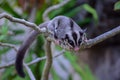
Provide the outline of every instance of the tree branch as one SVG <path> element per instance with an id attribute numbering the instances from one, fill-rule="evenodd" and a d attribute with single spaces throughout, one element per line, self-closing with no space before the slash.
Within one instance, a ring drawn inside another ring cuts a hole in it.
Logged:
<path id="1" fill-rule="evenodd" d="M 47 41 L 46 39 L 46 45 L 45 43 L 46 51 L 45 49 L 46 53 L 45 51 L 46 55 L 46 60 L 45 65 L 43 71 L 43 72 L 41 80 L 48 80 L 49 76 L 50 69 L 52 65 L 52 56 L 51 45 L 51 41 Z"/>
<path id="2" fill-rule="evenodd" d="M 46 55 L 45 57 L 38 58 L 28 63 L 27 64 L 27 65 L 31 65 L 41 61 L 41 60 L 45 60 L 46 59 Z M 53 56 L 53 59 L 63 54 L 64 54 L 65 50 L 62 50 L 61 52 Z"/>
<path id="3" fill-rule="evenodd" d="M 103 41 L 116 35 L 120 33 L 120 26 L 117 27 L 107 32 L 100 35 L 93 39 L 88 40 L 86 43 L 82 43 L 84 44 L 80 47 L 83 48 L 89 48 Z"/>
<path id="4" fill-rule="evenodd" d="M 35 30 L 41 33 L 41 31 L 37 25 L 33 23 L 23 20 L 25 19 L 20 19 L 12 17 L 12 16 L 6 13 L 1 13 L 0 15 L 0 19 L 3 18 L 5 18 L 11 21 L 12 22 L 14 22 L 22 24 Z"/>
<path id="5" fill-rule="evenodd" d="M 28 66 L 28 65 L 24 63 L 25 69 L 26 67 L 27 73 L 28 73 L 31 80 L 36 80 L 31 70 Z"/>
<path id="6" fill-rule="evenodd" d="M 49 76 L 50 69 L 52 64 L 52 56 L 51 43 L 53 41 L 46 40 L 46 46 L 45 44 L 46 51 L 45 49 L 46 57 L 47 57 L 46 60 L 45 66 L 43 71 L 41 80 L 48 80 Z M 48 12 L 49 14 L 50 12 L 63 6 L 70 1 L 68 0 L 64 0 L 66 1 L 62 1 L 61 3 L 48 8 L 43 14 L 43 17 L 44 21 L 49 21 L 50 20 L 48 16 Z"/>
<path id="7" fill-rule="evenodd" d="M 81 49 L 90 48 L 90 47 L 95 45 L 111 37 L 115 36 L 115 35 L 120 33 L 120 26 L 117 27 L 103 34 L 101 34 L 101 35 L 96 37 L 96 38 L 88 40 L 89 41 L 85 42 L 81 45 Z M 6 18 L 11 21 L 14 22 L 20 23 L 29 27 L 30 27 L 35 30 L 39 32 L 45 33 L 47 31 L 40 29 L 42 28 L 41 27 L 45 26 L 41 24 L 42 25 L 39 25 L 40 28 L 38 28 L 38 26 L 34 24 L 26 21 L 22 19 L 15 18 L 5 13 L 1 13 L 3 14 L 0 14 L 0 20 L 2 18 Z M 14 64 L 14 62 L 11 62 L 5 65 L 0 66 L 0 70 L 2 68 L 4 68 L 8 67 Z M 39 58 L 40 59 L 36 59 L 36 61 L 31 63 L 26 64 L 29 65 L 39 62 L 41 60 L 46 59 L 46 57 L 45 57 L 41 59 Z M 0 45 L 5 46 L 11 47 L 12 48 L 16 48 L 13 46 L 8 45 L 1 43 L 0 44 Z M 53 58 L 47 56 L 47 59 L 51 61 L 49 61 L 48 60 L 48 64 L 50 62 L 51 63 L 53 61 L 51 59 Z M 45 78 L 49 78 L 47 77 L 44 75 L 43 74 L 44 78 L 41 79 L 46 80 L 44 79 L 48 80 Z M 51 41 L 55 42 L 54 41 L 54 40 L 50 38 L 48 42 Z M 50 68 L 51 64 L 49 64 L 49 66 L 48 66 L 50 70 Z M 48 70 L 49 71 L 48 68 L 45 69 L 47 70 L 43 70 L 45 71 Z M 48 52 L 50 52 L 49 48 L 48 47 Z M 49 9 L 47 13 L 44 14 L 48 14 L 49 11 Z M 48 24 L 50 22 L 44 22 Z M 52 55 L 48 53 L 47 55 L 48 55 Z M 47 74 L 49 73 L 48 71 L 48 73 L 44 72 Z M 17 49 L 14 50 L 17 51 Z M 45 20 L 47 20 L 46 18 Z M 52 58 L 50 59 L 48 58 Z"/>
<path id="8" fill-rule="evenodd" d="M 1 43 L 0 41 L 0 46 L 13 48 L 17 53 L 17 47 L 16 49 L 15 45 L 10 44 L 6 43 Z"/>
<path id="9" fill-rule="evenodd" d="M 40 62 L 41 60 L 45 60 L 46 58 L 46 56 L 40 58 L 38 58 L 26 64 L 29 66 L 36 63 Z M 0 69 L 7 68 L 14 65 L 15 61 L 12 61 L 8 63 L 3 65 L 0 65 Z M 53 59 L 63 54 L 64 54 L 65 50 L 62 50 L 61 52 L 53 56 Z"/>
<path id="10" fill-rule="evenodd" d="M 0 64 L 0 69 L 7 68 L 14 65 L 15 61 L 11 61 L 11 62 L 4 64 Z"/>

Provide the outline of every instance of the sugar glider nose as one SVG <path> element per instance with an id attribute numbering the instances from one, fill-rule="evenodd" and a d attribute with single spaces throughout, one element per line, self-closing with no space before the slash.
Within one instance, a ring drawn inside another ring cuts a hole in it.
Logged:
<path id="1" fill-rule="evenodd" d="M 74 50 L 74 51 L 78 51 L 79 49 L 79 47 L 75 47 Z"/>

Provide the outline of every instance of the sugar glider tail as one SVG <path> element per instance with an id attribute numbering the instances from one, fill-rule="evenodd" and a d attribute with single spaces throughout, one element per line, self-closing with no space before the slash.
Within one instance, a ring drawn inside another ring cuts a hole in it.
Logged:
<path id="1" fill-rule="evenodd" d="M 30 35 L 29 37 L 28 35 L 28 37 L 23 43 L 19 49 L 17 53 L 15 64 L 15 67 L 17 72 L 19 76 L 24 78 L 25 76 L 25 74 L 23 70 L 23 61 L 25 54 L 27 50 L 30 46 L 32 43 L 36 38 L 39 33 L 37 31 L 33 31 Z M 45 22 L 39 25 L 41 26 L 38 27 L 42 28 L 43 26 L 43 28 L 47 26 L 49 22 Z"/>
<path id="2" fill-rule="evenodd" d="M 23 70 L 23 60 L 26 52 L 29 47 L 35 39 L 37 37 L 38 33 L 39 32 L 33 31 L 31 35 L 27 38 L 28 39 L 24 41 L 22 45 L 19 49 L 17 53 L 15 64 L 16 72 L 17 70 L 18 75 L 24 78 L 25 76 L 25 74 Z"/>

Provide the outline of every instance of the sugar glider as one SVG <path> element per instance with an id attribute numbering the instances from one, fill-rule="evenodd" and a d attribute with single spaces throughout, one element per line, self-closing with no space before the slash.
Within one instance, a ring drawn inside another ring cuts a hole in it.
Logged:
<path id="1" fill-rule="evenodd" d="M 58 16 L 56 17 L 51 20 L 46 24 L 43 23 L 44 27 L 46 27 L 49 32 L 50 30 L 50 32 L 49 36 L 55 39 L 55 43 L 61 45 L 63 45 L 69 48 L 69 49 L 73 49 L 74 51 L 78 51 L 82 42 L 83 40 L 84 42 L 85 37 L 85 35 L 84 37 L 85 32 L 84 30 L 80 28 L 80 26 L 75 23 L 72 19 L 64 16 Z M 19 49 L 17 53 L 17 55 L 15 63 L 16 70 L 19 76 L 24 77 L 25 77 L 25 74 L 23 70 L 23 60 L 26 52 L 29 47 L 35 39 L 39 33 L 37 31 L 33 31 L 29 37 L 25 40 Z"/>

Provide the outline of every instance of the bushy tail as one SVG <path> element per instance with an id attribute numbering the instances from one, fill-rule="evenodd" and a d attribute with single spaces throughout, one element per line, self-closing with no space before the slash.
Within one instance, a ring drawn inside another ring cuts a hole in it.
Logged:
<path id="1" fill-rule="evenodd" d="M 39 33 L 37 31 L 33 31 L 28 38 L 24 41 L 22 45 L 19 49 L 17 53 L 15 64 L 16 72 L 17 70 L 18 75 L 24 78 L 25 76 L 25 74 L 23 70 L 23 61 L 25 54 L 27 50 L 35 39 Z M 40 29 L 41 28 L 47 27 L 47 26 L 49 22 L 50 21 L 47 21 L 39 25 Z"/>
<path id="2" fill-rule="evenodd" d="M 17 53 L 15 64 L 16 72 L 17 70 L 18 75 L 24 78 L 25 76 L 25 74 L 23 70 L 23 60 L 26 52 L 29 47 L 35 39 L 37 37 L 38 33 L 39 32 L 33 31 L 29 37 L 24 41 L 22 45 L 19 49 Z"/>

